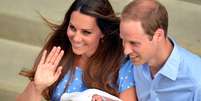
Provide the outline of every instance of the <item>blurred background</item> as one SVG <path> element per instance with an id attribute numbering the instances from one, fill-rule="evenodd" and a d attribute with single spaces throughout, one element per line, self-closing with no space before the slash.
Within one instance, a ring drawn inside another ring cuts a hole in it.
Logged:
<path id="1" fill-rule="evenodd" d="M 19 71 L 23 68 L 31 68 L 34 61 L 44 42 L 46 37 L 50 31 L 48 27 L 37 12 L 39 12 L 45 17 L 49 20 L 59 24 L 63 19 L 65 13 L 68 9 L 73 0 L 19 0 L 15 1 L 11 0 L 0 0 L 0 70 L 0 101 L 14 101 L 17 94 L 23 91 L 29 79 L 18 75 Z M 179 44 L 193 52 L 201 56 L 201 31 L 200 33 L 201 25 L 201 0 L 158 0 L 165 5 L 169 13 L 169 31 L 170 35 L 176 39 Z M 120 13 L 125 5 L 132 0 L 110 0 L 116 12 Z"/>

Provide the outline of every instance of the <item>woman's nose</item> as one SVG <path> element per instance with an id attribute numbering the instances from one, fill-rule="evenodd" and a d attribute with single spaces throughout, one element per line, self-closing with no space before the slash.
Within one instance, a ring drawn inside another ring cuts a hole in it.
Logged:
<path id="1" fill-rule="evenodd" d="M 73 41 L 78 42 L 80 42 L 82 40 L 80 32 L 75 32 L 77 33 L 74 33 L 73 37 Z"/>

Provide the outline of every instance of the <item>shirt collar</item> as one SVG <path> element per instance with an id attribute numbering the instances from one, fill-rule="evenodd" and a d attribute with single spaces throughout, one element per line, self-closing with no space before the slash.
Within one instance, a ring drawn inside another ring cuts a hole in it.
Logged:
<path id="1" fill-rule="evenodd" d="M 179 68 L 179 66 L 181 59 L 179 53 L 180 55 L 179 51 L 178 47 L 179 49 L 179 47 L 175 41 L 171 38 L 169 38 L 171 42 L 172 40 L 173 45 L 173 49 L 165 64 L 164 65 L 158 73 L 163 75 L 172 80 L 176 80 Z"/>

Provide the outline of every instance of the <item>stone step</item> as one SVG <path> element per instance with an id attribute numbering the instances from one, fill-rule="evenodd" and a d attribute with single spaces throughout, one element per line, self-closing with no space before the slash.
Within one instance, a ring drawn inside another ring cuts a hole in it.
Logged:
<path id="1" fill-rule="evenodd" d="M 23 90 L 24 87 L 28 80 L 27 78 L 18 75 L 18 74 L 22 68 L 31 68 L 35 58 L 40 50 L 40 47 L 33 46 L 8 40 L 2 39 L 0 39 L 0 50 L 1 48 L 0 57 L 0 70 L 1 68 L 0 75 L 0 90 L 2 89 L 7 91 L 16 92 L 16 93 Z"/>
<path id="2" fill-rule="evenodd" d="M 73 0 L 61 0 L 57 1 L 51 0 L 45 0 L 41 1 L 33 0 L 21 0 L 15 3 L 11 0 L 3 0 L 3 3 L 0 3 L 0 38 L 4 38 L 10 40 L 18 41 L 24 43 L 38 46 L 42 46 L 43 40 L 46 38 L 47 34 L 50 30 L 38 14 L 39 11 L 45 17 L 50 20 L 56 23 L 61 22 L 66 11 Z M 200 21 L 201 15 L 201 4 L 196 2 L 196 0 L 192 0 L 190 3 L 185 0 L 158 0 L 165 5 L 169 13 L 169 31 L 170 35 L 174 36 L 177 41 L 183 46 L 187 48 L 193 52 L 197 54 L 201 54 L 201 37 L 200 33 L 201 19 Z M 122 8 L 131 0 L 110 0 L 116 12 L 121 12 Z M 19 6 L 14 6 L 17 4 Z"/>

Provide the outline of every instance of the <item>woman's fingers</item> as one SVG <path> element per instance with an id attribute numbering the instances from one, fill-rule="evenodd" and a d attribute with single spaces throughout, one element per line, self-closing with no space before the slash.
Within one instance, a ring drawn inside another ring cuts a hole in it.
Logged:
<path id="1" fill-rule="evenodd" d="M 54 75 L 55 77 L 55 79 L 56 81 L 59 77 L 62 71 L 63 67 L 61 66 L 59 66 L 56 71 Z"/>
<path id="2" fill-rule="evenodd" d="M 57 59 L 59 54 L 60 54 L 61 50 L 61 48 L 59 47 L 57 47 L 55 52 L 50 60 L 51 65 L 52 64 L 55 64 L 55 60 Z"/>
<path id="3" fill-rule="evenodd" d="M 58 48 L 54 46 L 53 48 L 47 57 L 45 63 L 50 63 L 50 61 L 55 53 L 57 49 Z"/>
<path id="4" fill-rule="evenodd" d="M 57 66 L 61 59 L 64 53 L 63 49 L 62 51 L 60 47 L 53 47 L 53 48 L 47 57 L 46 62 L 46 63 L 50 63 L 55 66 Z"/>
<path id="5" fill-rule="evenodd" d="M 60 47 L 55 47 L 55 45 L 47 57 L 46 61 L 45 59 L 45 65 L 46 63 L 47 67 L 49 67 L 50 70 L 56 72 L 57 68 L 58 65 L 63 56 L 64 52 L 63 49 L 62 51 Z"/>
<path id="6" fill-rule="evenodd" d="M 55 59 L 54 64 L 55 66 L 59 66 L 58 65 L 64 54 L 64 51 L 62 49 Z"/>
<path id="7" fill-rule="evenodd" d="M 44 63 L 45 61 L 46 56 L 47 52 L 47 50 L 43 50 L 45 51 L 42 53 L 41 61 L 40 59 L 39 65 Z"/>

